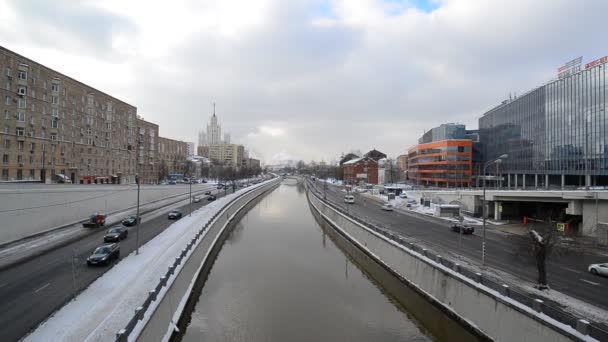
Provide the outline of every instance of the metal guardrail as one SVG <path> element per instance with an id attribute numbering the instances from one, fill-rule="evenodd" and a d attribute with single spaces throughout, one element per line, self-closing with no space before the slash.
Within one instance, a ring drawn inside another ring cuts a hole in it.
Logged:
<path id="1" fill-rule="evenodd" d="M 591 337 L 600 341 L 608 341 L 608 331 L 597 324 L 588 320 L 578 317 L 560 308 L 557 308 L 545 302 L 541 299 L 530 296 L 530 294 L 510 286 L 505 282 L 500 281 L 498 282 L 481 273 L 472 270 L 430 251 L 426 248 L 422 246 L 411 242 L 387 229 L 373 223 L 366 222 L 360 218 L 353 215 L 351 210 L 344 210 L 343 206 L 332 200 L 323 197 L 323 192 L 309 182 L 308 189 L 311 189 L 316 194 L 318 199 L 344 215 L 366 227 L 405 247 L 417 252 L 438 263 L 457 272 L 462 275 L 493 290 L 530 308 L 537 312 L 542 313 L 552 318 L 557 321 L 573 328 L 582 334 L 591 336 Z"/>
<path id="2" fill-rule="evenodd" d="M 157 298 L 167 284 L 168 279 L 174 274 L 176 269 L 179 267 L 186 256 L 197 244 L 197 242 L 215 219 L 219 216 L 221 212 L 243 196 L 244 196 L 258 189 L 260 187 L 256 187 L 244 193 L 240 196 L 232 199 L 221 207 L 198 231 L 181 252 L 175 259 L 173 263 L 169 266 L 165 275 L 160 278 L 159 282 L 153 290 L 149 291 L 148 296 L 141 306 L 140 306 L 135 310 L 134 314 L 125 327 L 117 333 L 115 341 L 120 342 L 124 342 L 128 341 L 128 337 L 133 331 L 136 326 L 144 317 L 144 315 L 150 306 Z"/>

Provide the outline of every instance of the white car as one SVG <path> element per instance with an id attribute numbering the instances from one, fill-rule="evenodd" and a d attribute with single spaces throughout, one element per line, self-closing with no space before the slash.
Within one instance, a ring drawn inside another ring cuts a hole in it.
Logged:
<path id="1" fill-rule="evenodd" d="M 353 204 L 355 203 L 355 199 L 353 195 L 345 195 L 344 198 L 344 202 L 348 204 Z"/>
<path id="2" fill-rule="evenodd" d="M 589 265 L 588 270 L 591 273 L 595 275 L 599 275 L 608 276 L 608 263 L 603 263 L 601 264 L 593 264 Z"/>
<path id="3" fill-rule="evenodd" d="M 201 197 L 197 196 L 196 195 L 193 199 L 194 204 L 195 203 L 199 203 L 201 201 Z"/>
<path id="4" fill-rule="evenodd" d="M 388 211 L 393 211 L 393 205 L 391 203 L 387 203 L 381 206 L 382 211 L 383 210 Z"/>
<path id="5" fill-rule="evenodd" d="M 400 198 L 408 198 L 406 193 L 405 192 L 401 192 L 399 195 Z"/>

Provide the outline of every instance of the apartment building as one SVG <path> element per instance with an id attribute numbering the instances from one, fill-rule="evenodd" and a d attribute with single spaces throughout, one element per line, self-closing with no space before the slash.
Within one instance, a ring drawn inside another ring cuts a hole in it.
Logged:
<path id="1" fill-rule="evenodd" d="M 209 158 L 214 162 L 218 162 L 223 163 L 228 166 L 239 167 L 242 165 L 243 161 L 244 149 L 244 145 L 232 144 L 227 144 L 221 143 L 219 144 L 211 144 L 209 147 Z"/>
<path id="2" fill-rule="evenodd" d="M 45 182 L 70 181 L 76 183 L 125 183 L 134 181 L 136 153 L 134 147 L 137 109 L 133 106 L 47 67 L 0 46 L 0 154 L 2 158 L 0 165 L 0 180 L 6 181 L 19 180 L 37 180 Z"/>
<path id="3" fill-rule="evenodd" d="M 185 170 L 187 157 L 188 147 L 186 142 L 171 139 L 162 137 L 158 137 L 158 159 L 163 168 L 166 168 L 167 174 L 183 174 Z"/>
<path id="4" fill-rule="evenodd" d="M 154 123 L 146 121 L 138 116 L 136 122 L 138 133 L 136 144 L 138 153 L 136 158 L 137 164 L 135 172 L 139 175 L 141 184 L 154 184 L 158 183 L 158 164 L 159 160 L 158 155 L 158 149 L 157 145 L 159 132 L 159 126 Z"/>

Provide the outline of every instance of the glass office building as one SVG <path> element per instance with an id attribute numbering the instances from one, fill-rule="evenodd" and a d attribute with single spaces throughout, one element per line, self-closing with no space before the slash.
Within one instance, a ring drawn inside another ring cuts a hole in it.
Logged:
<path id="1" fill-rule="evenodd" d="M 505 153 L 509 156 L 499 167 L 498 173 L 505 177 L 503 185 L 513 187 L 577 186 L 592 185 L 608 185 L 608 158 L 606 151 L 608 122 L 606 115 L 606 63 L 591 66 L 570 76 L 550 82 L 519 97 L 505 101 L 499 106 L 485 113 L 479 120 L 480 136 L 482 147 L 482 160 L 487 161 L 492 160 Z"/>

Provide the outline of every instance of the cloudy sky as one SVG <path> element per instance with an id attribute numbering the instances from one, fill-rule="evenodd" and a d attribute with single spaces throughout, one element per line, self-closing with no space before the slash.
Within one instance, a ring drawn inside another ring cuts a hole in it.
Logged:
<path id="1" fill-rule="evenodd" d="M 478 117 L 513 93 L 520 94 L 556 77 L 556 67 L 582 54 L 584 62 L 607 55 L 605 16 L 608 11 L 608 1 L 530 0 L 493 1 L 489 0 L 176 0 L 169 1 L 93 0 L 2 0 L 0 4 L 0 44 L 134 105 L 145 119 L 159 124 L 162 136 L 194 142 L 211 114 L 214 100 L 224 129 L 232 133 L 232 140 L 243 144 L 267 162 L 278 154 L 310 160 L 331 159 L 343 152 L 376 148 L 394 157 L 405 152 L 425 130 L 444 122 L 459 122 L 476 129 Z"/>

